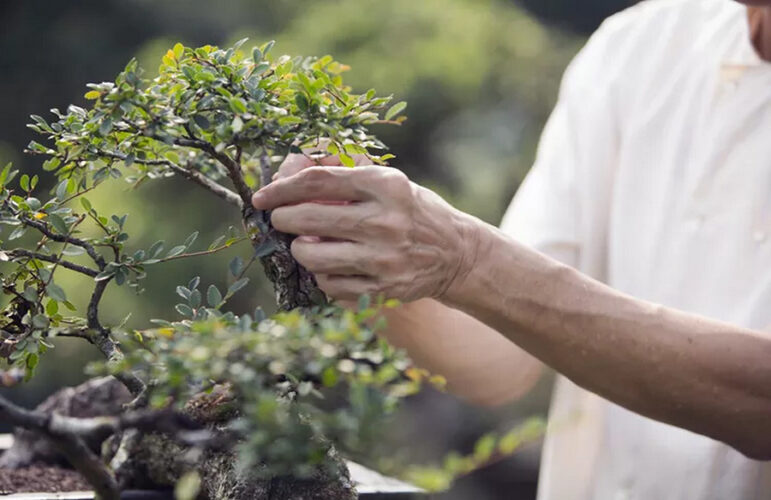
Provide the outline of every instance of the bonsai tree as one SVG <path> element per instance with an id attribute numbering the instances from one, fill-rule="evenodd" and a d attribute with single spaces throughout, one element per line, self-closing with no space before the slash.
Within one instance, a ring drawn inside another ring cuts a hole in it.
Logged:
<path id="1" fill-rule="evenodd" d="M 342 81 L 346 67 L 330 58 L 271 57 L 272 42 L 245 51 L 243 40 L 231 48 L 174 46 L 163 58 L 158 77 L 148 80 L 133 59 L 114 81 L 90 85 L 85 97 L 94 103 L 89 110 L 71 104 L 64 113 L 54 108 L 52 122 L 35 115 L 29 127 L 44 137 L 29 144 L 27 153 L 44 157 L 43 169 L 55 178 L 50 193 L 40 192 L 38 175 L 20 175 L 9 164 L 0 173 L 0 223 L 9 229 L 0 235 L 1 281 L 6 304 L 0 316 L 0 383 L 7 386 L 29 379 L 54 337 L 79 337 L 99 349 L 106 361 L 91 367 L 92 374 L 114 376 L 83 385 L 74 395 L 88 406 L 85 416 L 59 412 L 71 403 L 52 399 L 34 411 L 22 409 L 0 396 L 0 417 L 23 430 L 16 451 L 0 458 L 0 467 L 21 467 L 41 455 L 60 454 L 88 480 L 101 499 L 117 499 L 123 487 L 176 486 L 178 498 L 356 498 L 340 453 L 353 454 L 371 445 L 383 419 L 394 411 L 400 399 L 416 392 L 424 380 L 441 388 L 445 380 L 411 366 L 408 359 L 374 334 L 383 322 L 377 311 L 397 303 L 363 296 L 356 311 L 335 307 L 290 254 L 291 236 L 272 229 L 269 214 L 251 208 L 252 192 L 269 183 L 276 167 L 290 153 L 321 157 L 335 154 L 343 164 L 354 168 L 357 156 L 382 165 L 393 157 L 368 129 L 375 124 L 401 124 L 406 104 L 377 96 L 374 90 L 355 95 Z M 162 241 L 137 249 L 125 229 L 127 215 L 93 205 L 87 196 L 110 178 L 123 178 L 134 187 L 168 176 L 192 183 L 231 204 L 244 223 L 205 247 L 197 246 L 198 232 L 168 249 Z M 144 331 L 104 322 L 99 309 L 107 287 L 130 287 L 141 293 L 146 274 L 170 261 L 211 255 L 248 240 L 252 252 L 230 261 L 227 289 L 188 276 L 175 290 L 181 301 L 167 320 L 153 320 Z M 539 434 L 540 425 L 531 423 L 500 438 L 483 436 L 471 456 L 451 455 L 441 467 L 413 468 L 412 477 L 430 489 L 445 489 L 453 479 L 511 453 L 522 442 Z M 259 307 L 250 314 L 237 314 L 227 308 L 229 299 L 248 285 L 248 271 L 259 260 L 274 288 L 279 312 L 268 318 Z M 80 310 L 69 300 L 60 273 L 78 273 L 92 280 L 88 303 Z M 57 447 L 54 451 L 32 442 L 40 434 Z"/>
<path id="2" fill-rule="evenodd" d="M 0 259 L 8 263 L 0 278 L 8 302 L 2 314 L 0 353 L 11 367 L 4 375 L 6 382 L 31 376 L 54 336 L 80 337 L 101 350 L 107 362 L 95 371 L 114 375 L 131 394 L 131 401 L 113 417 L 77 419 L 25 411 L 0 398 L 0 415 L 15 425 L 41 432 L 60 445 L 62 454 L 90 481 L 101 498 L 118 498 L 120 488 L 144 473 L 156 484 L 172 484 L 192 470 L 206 496 L 260 497 L 260 491 L 277 487 L 265 478 L 288 477 L 332 484 L 328 498 L 346 498 L 354 494 L 333 448 L 362 449 L 380 417 L 392 411 L 398 398 L 417 390 L 418 371 L 409 376 L 407 359 L 374 335 L 376 308 L 393 304 L 362 299 L 358 313 L 331 307 L 313 279 L 290 255 L 291 236 L 273 231 L 268 214 L 250 208 L 251 193 L 270 182 L 274 169 L 287 154 L 309 151 L 337 155 L 345 165 L 354 166 L 353 155 L 364 155 L 380 165 L 392 157 L 367 128 L 376 123 L 400 123 L 404 102 L 388 107 L 392 98 L 352 94 L 340 75 L 348 68 L 330 58 L 271 58 L 272 42 L 244 51 L 244 39 L 231 48 L 174 46 L 163 58 L 158 77 L 147 81 L 133 59 L 114 81 L 89 85 L 90 110 L 70 105 L 64 113 L 55 109 L 53 122 L 35 115 L 30 127 L 44 137 L 43 143 L 31 142 L 27 152 L 45 157 L 43 168 L 57 178 L 50 195 L 38 192 L 38 176 L 22 175 L 16 185 L 10 164 L 0 174 L 0 222 L 12 228 L 3 238 Z M 205 249 L 196 249 L 197 232 L 168 250 L 160 240 L 148 248 L 133 248 L 124 227 L 127 216 L 92 205 L 87 195 L 109 178 L 123 178 L 134 186 L 170 175 L 195 184 L 230 203 L 241 215 L 244 229 L 223 236 Z M 188 278 L 175 290 L 183 301 L 175 307 L 179 320 L 157 321 L 154 329 L 133 331 L 101 321 L 100 304 L 108 286 L 137 288 L 148 273 L 165 262 L 215 253 L 245 240 L 254 247 L 249 259 L 235 258 L 230 265 L 232 281 L 226 290 Z M 227 310 L 227 301 L 248 284 L 247 271 L 259 259 L 273 284 L 280 313 L 268 319 L 259 308 L 252 314 L 237 315 Z M 63 271 L 90 276 L 93 288 L 85 311 L 78 311 L 57 279 Z M 98 457 L 87 444 L 107 440 L 104 457 Z M 344 385 L 350 394 L 345 398 L 325 399 L 325 392 L 335 396 Z"/>

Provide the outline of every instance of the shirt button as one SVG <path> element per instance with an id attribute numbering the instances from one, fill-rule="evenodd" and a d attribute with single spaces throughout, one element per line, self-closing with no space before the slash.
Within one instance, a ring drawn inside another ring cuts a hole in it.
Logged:
<path id="1" fill-rule="evenodd" d="M 758 230 L 753 233 L 753 238 L 755 242 L 759 244 L 765 242 L 767 236 L 766 232 L 761 230 Z"/>

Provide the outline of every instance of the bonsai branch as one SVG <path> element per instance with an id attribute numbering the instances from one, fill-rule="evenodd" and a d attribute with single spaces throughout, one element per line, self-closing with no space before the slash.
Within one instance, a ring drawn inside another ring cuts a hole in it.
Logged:
<path id="1" fill-rule="evenodd" d="M 237 194 L 202 174 L 192 169 L 186 168 L 168 160 L 161 159 L 153 160 L 134 159 L 135 163 L 146 165 L 166 166 L 174 172 L 206 189 L 227 202 L 241 208 L 243 201 Z M 121 153 L 104 151 L 98 153 L 106 157 L 124 161 L 128 156 Z"/>
<path id="2" fill-rule="evenodd" d="M 38 253 L 22 249 L 16 249 L 4 252 L 4 253 L 12 259 L 21 258 L 30 258 L 52 263 L 58 263 L 60 266 L 85 275 L 91 277 L 95 277 L 100 273 L 97 271 L 87 267 L 76 264 L 72 262 L 60 259 L 55 256 Z"/>
<path id="3" fill-rule="evenodd" d="M 228 175 L 242 203 L 242 209 L 251 205 L 251 199 L 252 191 L 244 180 L 240 164 L 235 160 L 223 152 L 219 152 L 211 143 L 195 138 L 191 128 L 186 123 L 185 128 L 189 136 L 188 138 L 179 138 L 174 141 L 174 144 L 184 147 L 190 147 L 202 151 L 225 167 Z"/>
<path id="4" fill-rule="evenodd" d="M 93 333 L 85 338 L 95 345 L 110 363 L 119 363 L 124 357 L 117 344 L 112 337 L 110 331 L 102 326 L 98 317 L 98 307 L 107 286 L 111 280 L 107 279 L 97 282 L 88 305 L 87 312 L 87 321 L 88 327 Z M 146 385 L 141 379 L 129 371 L 122 371 L 114 375 L 116 376 L 136 398 L 144 393 Z"/>
<path id="5" fill-rule="evenodd" d="M 94 488 L 100 498 L 111 500 L 120 498 L 120 490 L 115 478 L 106 465 L 86 445 L 87 441 L 96 439 L 101 442 L 110 436 L 128 430 L 136 430 L 145 433 L 157 433 L 172 436 L 175 440 L 189 444 L 197 444 L 213 438 L 213 434 L 185 415 L 171 410 L 130 412 L 115 416 L 104 416 L 88 418 L 79 418 L 38 411 L 32 411 L 19 407 L 0 395 L 0 417 L 14 426 L 40 433 L 53 442 L 73 467 L 77 469 Z"/>
<path id="6" fill-rule="evenodd" d="M 120 498 L 120 490 L 115 478 L 103 463 L 88 447 L 79 436 L 52 428 L 50 423 L 54 420 L 50 415 L 21 408 L 0 396 L 0 416 L 6 421 L 13 425 L 41 433 L 56 445 L 73 467 L 77 469 L 92 486 L 99 497 L 105 500 L 116 500 Z"/>
<path id="7" fill-rule="evenodd" d="M 34 228 L 51 240 L 62 243 L 67 243 L 84 249 L 102 271 L 106 265 L 104 258 L 96 251 L 93 245 L 81 239 L 66 235 L 56 233 L 50 230 L 47 224 L 27 217 L 23 215 L 19 214 L 19 218 L 24 225 Z"/>

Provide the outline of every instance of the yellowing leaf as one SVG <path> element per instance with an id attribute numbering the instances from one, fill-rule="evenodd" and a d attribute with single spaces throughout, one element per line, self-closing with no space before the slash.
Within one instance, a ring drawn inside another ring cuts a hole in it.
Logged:
<path id="1" fill-rule="evenodd" d="M 414 382 L 419 382 L 423 379 L 426 374 L 424 370 L 412 367 L 413 368 L 408 368 L 405 372 L 405 376 L 411 380 L 416 381 Z"/>
<path id="2" fill-rule="evenodd" d="M 342 152 L 339 156 L 341 163 L 345 166 L 350 167 L 354 167 L 355 165 L 355 161 L 352 157 L 347 154 L 343 153 Z"/>
<path id="3" fill-rule="evenodd" d="M 429 378 L 429 382 L 437 389 L 442 390 L 446 390 L 447 382 L 446 378 L 440 375 L 434 375 Z"/>
<path id="4" fill-rule="evenodd" d="M 36 214 L 35 212 L 34 218 L 37 220 L 41 220 L 45 218 L 46 216 L 46 214 L 41 212 L 37 212 Z"/>
<path id="5" fill-rule="evenodd" d="M 95 90 L 91 90 L 84 95 L 85 98 L 89 100 L 94 100 L 100 97 L 101 95 L 100 91 Z"/>
<path id="6" fill-rule="evenodd" d="M 175 329 L 171 327 L 164 327 L 166 328 L 161 328 L 157 331 L 159 335 L 169 338 L 173 337 L 174 333 L 175 333 Z"/>
<path id="7" fill-rule="evenodd" d="M 178 60 L 182 58 L 184 51 L 184 46 L 180 43 L 176 43 L 172 49 L 173 53 L 173 57 Z"/>

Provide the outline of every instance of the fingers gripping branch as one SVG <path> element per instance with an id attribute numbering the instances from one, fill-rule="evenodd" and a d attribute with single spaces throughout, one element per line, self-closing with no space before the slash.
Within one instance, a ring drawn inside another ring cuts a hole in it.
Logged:
<path id="1" fill-rule="evenodd" d="M 273 284 L 277 302 L 279 309 L 287 311 L 297 308 L 308 308 L 326 303 L 326 296 L 319 288 L 313 275 L 295 260 L 291 252 L 291 246 L 294 236 L 276 231 L 272 226 L 270 219 L 270 212 L 256 209 L 251 206 L 251 194 L 250 199 L 243 211 L 243 217 L 245 228 L 266 272 L 266 276 Z M 266 187 L 271 181 L 270 159 L 264 155 L 261 159 L 261 180 Z"/>

